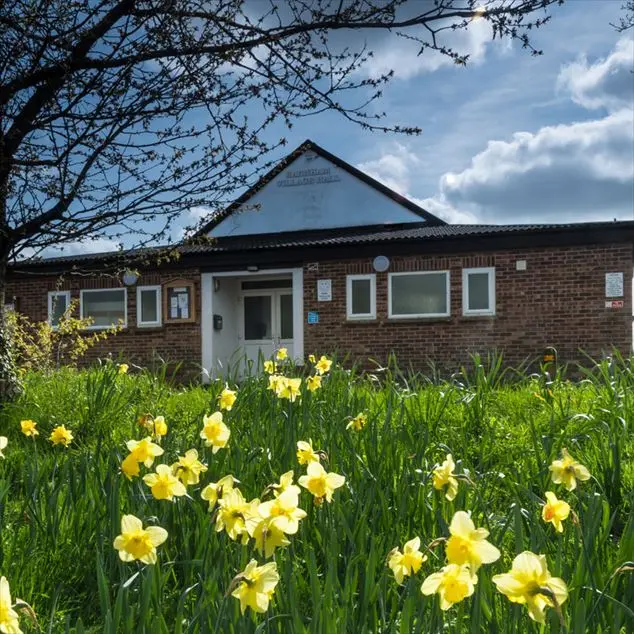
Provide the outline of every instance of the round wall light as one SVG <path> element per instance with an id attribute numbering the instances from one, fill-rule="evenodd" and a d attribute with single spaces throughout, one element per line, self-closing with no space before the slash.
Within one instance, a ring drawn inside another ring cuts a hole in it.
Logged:
<path id="1" fill-rule="evenodd" d="M 388 257 L 382 255 L 376 256 L 373 261 L 373 267 L 375 271 L 379 272 L 383 272 L 387 271 L 390 265 L 390 261 Z"/>
<path id="2" fill-rule="evenodd" d="M 122 280 L 125 286 L 130 286 L 135 285 L 139 278 L 139 272 L 131 270 L 126 270 L 122 276 Z"/>

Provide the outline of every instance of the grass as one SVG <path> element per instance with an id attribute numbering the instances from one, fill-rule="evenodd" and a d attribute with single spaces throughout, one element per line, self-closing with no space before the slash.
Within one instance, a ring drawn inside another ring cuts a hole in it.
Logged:
<path id="1" fill-rule="evenodd" d="M 482 364 L 447 381 L 431 381 L 390 368 L 363 375 L 334 366 L 318 392 L 303 392 L 295 403 L 276 398 L 262 372 L 247 378 L 239 385 L 237 402 L 224 418 L 232 433 L 228 447 L 213 455 L 199 437 L 203 415 L 214 411 L 222 383 L 181 388 L 137 368 L 122 376 L 108 363 L 82 371 L 66 369 L 50 374 L 28 373 L 25 396 L 0 413 L 0 431 L 10 439 L 0 466 L 0 573 L 9 579 L 12 593 L 34 608 L 37 625 L 24 613 L 20 621 L 24 632 L 279 633 L 441 633 L 633 632 L 634 628 L 634 460 L 634 372 L 631 360 L 616 359 L 598 364 L 578 382 L 503 375 L 498 363 Z M 200 497 L 201 487 L 231 472 L 247 500 L 257 497 L 290 468 L 297 479 L 304 471 L 295 458 L 296 441 L 309 439 L 327 455 L 326 470 L 345 475 L 346 485 L 335 492 L 333 502 L 316 507 L 305 489 L 299 503 L 308 513 L 289 546 L 274 553 L 281 580 L 266 614 L 240 613 L 239 602 L 225 591 L 252 557 L 263 563 L 251 542 L 244 546 L 215 531 L 213 517 Z M 445 564 L 442 544 L 430 550 L 421 571 L 398 586 L 385 560 L 391 550 L 417 535 L 424 546 L 448 534 L 448 525 L 457 510 L 469 510 L 476 525 L 486 527 L 503 557 L 481 568 L 474 595 L 443 613 L 436 596 L 423 596 L 419 589 L 424 578 Z M 166 453 L 156 461 L 171 464 L 188 449 L 196 447 L 209 468 L 187 497 L 171 502 L 155 500 L 140 478 L 129 481 L 119 471 L 127 440 L 144 436 L 136 418 L 145 412 L 165 416 L 170 431 L 161 443 Z M 525 550 L 546 555 L 551 574 L 565 579 L 570 596 L 563 606 L 563 624 L 551 608 L 544 626 L 531 622 L 524 606 L 514 605 L 497 591 L 491 576 L 507 571 L 515 555 Z M 125 512 L 167 529 L 170 537 L 158 549 L 158 565 L 121 562 L 112 545 Z M 548 467 L 565 446 L 593 475 L 572 493 L 551 482 Z M 461 476 L 458 496 L 451 503 L 432 487 L 431 472 L 451 452 Z M 544 494 L 549 489 L 570 503 L 577 520 L 567 519 L 561 536 L 540 518 Z M 75 434 L 70 448 L 52 447 L 47 437 L 57 424 L 65 424 Z M 28 418 L 37 421 L 40 435 L 34 440 L 21 435 L 19 421 Z M 350 418 L 363 411 L 368 414 L 368 424 L 360 433 L 345 429 Z"/>

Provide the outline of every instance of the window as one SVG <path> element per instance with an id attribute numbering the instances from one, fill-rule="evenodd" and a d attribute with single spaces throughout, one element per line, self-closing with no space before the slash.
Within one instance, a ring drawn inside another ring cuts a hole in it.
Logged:
<path id="1" fill-rule="evenodd" d="M 450 316 L 450 284 L 448 271 L 432 272 L 398 273 L 388 273 L 388 314 L 390 318 L 435 317 Z"/>
<path id="2" fill-rule="evenodd" d="M 161 326 L 161 286 L 137 286 L 137 302 L 136 306 L 137 314 L 137 325 L 141 327 L 156 326 Z"/>
<path id="3" fill-rule="evenodd" d="M 491 267 L 489 268 L 477 268 L 463 269 L 463 315 L 495 315 L 495 269 Z"/>
<path id="4" fill-rule="evenodd" d="M 368 275 L 351 275 L 347 276 L 347 317 L 349 320 L 362 319 L 374 319 L 376 316 L 376 277 L 373 273 Z"/>
<path id="5" fill-rule="evenodd" d="M 92 318 L 92 323 L 88 329 L 103 329 L 121 324 L 127 327 L 127 296 L 125 287 L 119 289 L 83 290 L 80 293 L 80 311 L 82 319 Z"/>
<path id="6" fill-rule="evenodd" d="M 48 323 L 55 328 L 58 326 L 61 318 L 70 305 L 70 291 L 53 291 L 48 293 Z"/>

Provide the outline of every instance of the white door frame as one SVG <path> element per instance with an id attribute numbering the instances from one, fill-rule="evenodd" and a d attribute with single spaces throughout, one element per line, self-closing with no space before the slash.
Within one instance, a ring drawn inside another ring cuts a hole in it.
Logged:
<path id="1" fill-rule="evenodd" d="M 241 278 L 256 276 L 273 276 L 281 274 L 291 274 L 292 280 L 293 311 L 294 357 L 297 364 L 304 364 L 304 304 L 303 281 L 303 267 L 298 268 L 264 269 L 256 271 L 240 270 L 205 273 L 201 274 L 201 348 L 202 369 L 201 376 L 203 383 L 209 383 L 216 371 L 213 347 L 213 313 L 214 278 L 230 277 Z M 236 340 L 236 349 L 239 344 Z"/>

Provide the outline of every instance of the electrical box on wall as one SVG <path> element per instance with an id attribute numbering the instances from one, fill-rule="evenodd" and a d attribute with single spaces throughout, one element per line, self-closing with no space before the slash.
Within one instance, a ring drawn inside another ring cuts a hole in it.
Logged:
<path id="1" fill-rule="evenodd" d="M 222 315 L 217 314 L 213 314 L 213 329 L 216 330 L 222 330 L 223 326 L 223 319 Z"/>

